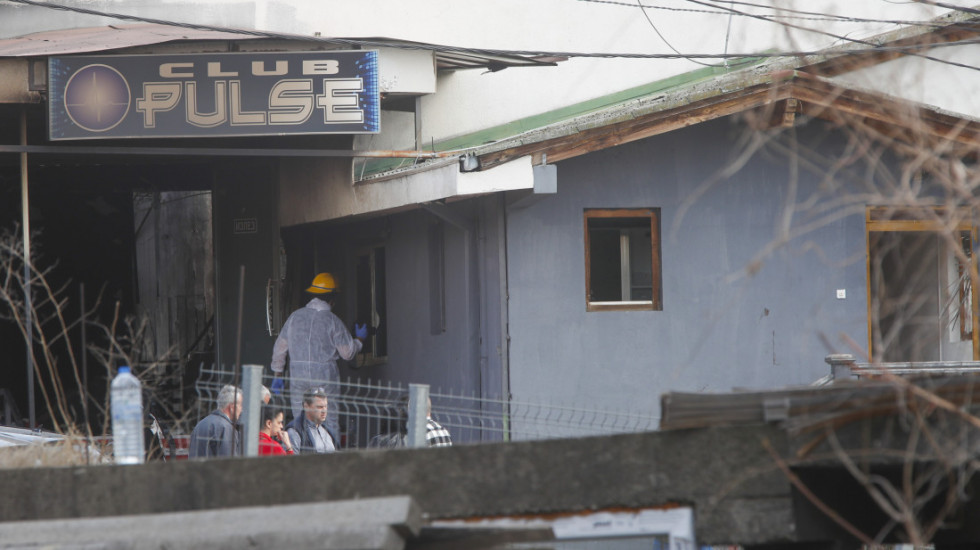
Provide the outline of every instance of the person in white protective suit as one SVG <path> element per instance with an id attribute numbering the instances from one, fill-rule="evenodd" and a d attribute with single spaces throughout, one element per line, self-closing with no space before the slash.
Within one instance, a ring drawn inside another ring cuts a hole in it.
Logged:
<path id="1" fill-rule="evenodd" d="M 284 324 L 274 345 L 271 363 L 271 368 L 275 375 L 271 388 L 273 393 L 281 393 L 284 385 L 282 374 L 284 370 L 287 354 L 289 358 L 289 392 L 291 408 L 295 419 L 303 414 L 303 394 L 309 390 L 321 387 L 328 396 L 328 414 L 325 424 L 330 433 L 339 434 L 338 411 L 339 375 L 337 361 L 339 357 L 350 361 L 360 351 L 367 336 L 367 325 L 355 325 L 355 335 L 351 334 L 341 320 L 331 311 L 339 289 L 331 273 L 319 273 L 305 292 L 316 295 L 308 304 L 292 313 Z"/>

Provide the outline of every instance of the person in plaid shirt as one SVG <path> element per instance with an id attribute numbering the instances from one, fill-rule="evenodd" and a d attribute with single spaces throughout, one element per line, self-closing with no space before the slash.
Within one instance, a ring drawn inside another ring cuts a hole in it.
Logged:
<path id="1" fill-rule="evenodd" d="M 429 447 L 443 447 L 452 445 L 451 437 L 448 431 L 436 421 L 430 417 L 427 419 L 426 436 L 426 440 Z"/>
<path id="2" fill-rule="evenodd" d="M 431 417 L 431 399 L 429 399 L 428 404 L 426 430 L 426 442 L 429 447 L 444 447 L 452 445 L 450 433 L 441 425 Z"/>

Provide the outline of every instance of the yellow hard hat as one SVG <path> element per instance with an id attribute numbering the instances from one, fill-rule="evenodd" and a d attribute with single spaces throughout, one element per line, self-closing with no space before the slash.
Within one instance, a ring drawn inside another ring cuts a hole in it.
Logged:
<path id="1" fill-rule="evenodd" d="M 306 289 L 307 292 L 315 294 L 323 294 L 337 292 L 338 290 L 335 280 L 332 274 L 328 272 L 323 272 L 316 275 L 310 287 Z"/>

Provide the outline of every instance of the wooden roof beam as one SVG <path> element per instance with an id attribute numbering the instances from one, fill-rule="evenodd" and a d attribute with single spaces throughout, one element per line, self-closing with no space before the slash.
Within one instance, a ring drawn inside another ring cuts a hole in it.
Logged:
<path id="1" fill-rule="evenodd" d="M 818 78 L 806 76 L 793 82 L 791 95 L 806 103 L 806 114 L 829 120 L 840 117 L 827 112 L 828 109 L 842 113 L 856 116 L 912 131 L 924 130 L 933 136 L 975 146 L 980 144 L 980 122 L 970 120 L 910 103 L 892 100 L 878 95 L 842 87 Z"/>

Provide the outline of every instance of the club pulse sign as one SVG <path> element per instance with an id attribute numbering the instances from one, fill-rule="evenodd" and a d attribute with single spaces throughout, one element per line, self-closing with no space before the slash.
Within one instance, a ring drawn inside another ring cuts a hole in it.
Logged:
<path id="1" fill-rule="evenodd" d="M 49 139 L 54 140 L 117 138 L 195 137 L 340 133 L 377 133 L 381 129 L 376 50 L 311 52 L 168 55 L 72 56 L 49 58 Z"/>

